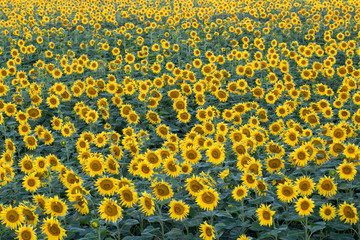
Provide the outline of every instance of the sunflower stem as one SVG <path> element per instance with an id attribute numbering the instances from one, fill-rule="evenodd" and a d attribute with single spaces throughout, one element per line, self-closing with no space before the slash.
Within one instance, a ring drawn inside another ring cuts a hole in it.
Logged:
<path id="1" fill-rule="evenodd" d="M 99 226 L 97 233 L 98 231 L 98 240 L 101 240 L 101 233 L 100 228 Z"/>
<path id="2" fill-rule="evenodd" d="M 304 225 L 305 229 L 305 240 L 308 240 L 309 239 L 308 232 L 308 225 L 307 227 L 308 223 L 308 216 L 306 216 L 305 219 L 305 227 Z"/>
<path id="3" fill-rule="evenodd" d="M 276 227 L 276 223 L 274 220 L 273 228 L 274 226 L 275 240 L 278 240 L 278 236 Z"/>
<path id="4" fill-rule="evenodd" d="M 161 229 L 161 233 L 162 237 L 163 240 L 165 239 L 164 229 L 164 225 L 162 219 L 161 208 L 162 210 L 162 206 L 160 203 L 160 207 L 157 203 L 156 206 L 158 211 L 159 217 L 159 221 Z"/>
<path id="5" fill-rule="evenodd" d="M 245 201 L 241 200 L 241 205 L 242 219 L 242 226 L 244 226 L 245 217 L 244 210 L 244 202 Z"/>
<path id="6" fill-rule="evenodd" d="M 116 224 L 117 230 L 117 240 L 120 240 L 121 238 L 120 232 L 121 232 L 119 225 L 119 223 Z"/>

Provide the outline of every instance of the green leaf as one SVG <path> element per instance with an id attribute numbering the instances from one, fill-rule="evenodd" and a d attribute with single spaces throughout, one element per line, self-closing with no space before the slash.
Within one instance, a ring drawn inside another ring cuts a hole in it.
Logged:
<path id="1" fill-rule="evenodd" d="M 177 238 L 182 235 L 183 235 L 183 231 L 178 228 L 173 228 L 171 231 L 165 234 L 168 238 Z"/>
<path id="2" fill-rule="evenodd" d="M 139 221 L 135 219 L 130 219 L 126 220 L 124 224 L 130 226 L 135 225 L 139 223 Z"/>

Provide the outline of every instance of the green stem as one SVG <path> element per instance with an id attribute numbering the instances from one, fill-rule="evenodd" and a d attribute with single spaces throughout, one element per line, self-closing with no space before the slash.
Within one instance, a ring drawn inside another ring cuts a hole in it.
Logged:
<path id="1" fill-rule="evenodd" d="M 120 240 L 121 238 L 120 232 L 121 232 L 119 225 L 119 223 L 116 224 L 117 230 L 117 240 Z"/>
<path id="2" fill-rule="evenodd" d="M 164 224 L 163 224 L 161 211 L 162 205 L 159 206 L 157 203 L 156 206 L 158 211 L 159 219 L 160 226 L 161 228 L 161 232 L 162 238 L 163 240 L 165 239 L 164 228 Z"/>
<path id="3" fill-rule="evenodd" d="M 275 240 L 278 240 L 278 236 L 276 227 L 275 220 L 273 225 L 274 227 L 275 236 Z"/>
<path id="4" fill-rule="evenodd" d="M 308 240 L 309 239 L 308 232 L 308 225 L 307 227 L 308 223 L 308 218 L 306 215 L 305 220 L 305 227 L 304 225 L 305 229 L 305 240 Z"/>
<path id="5" fill-rule="evenodd" d="M 101 240 L 101 234 L 100 227 L 98 227 L 98 240 Z"/>

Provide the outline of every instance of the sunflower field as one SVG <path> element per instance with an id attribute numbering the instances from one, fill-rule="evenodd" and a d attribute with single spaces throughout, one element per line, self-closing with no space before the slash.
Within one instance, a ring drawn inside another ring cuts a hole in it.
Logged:
<path id="1" fill-rule="evenodd" d="M 360 239 L 360 225 L 358 211 L 360 204 L 360 177 L 357 173 L 360 163 L 360 0 L 70 0 L 0 0 L 0 239 L 34 240 L 38 239 L 61 240 L 65 239 L 94 240 L 237 239 Z"/>

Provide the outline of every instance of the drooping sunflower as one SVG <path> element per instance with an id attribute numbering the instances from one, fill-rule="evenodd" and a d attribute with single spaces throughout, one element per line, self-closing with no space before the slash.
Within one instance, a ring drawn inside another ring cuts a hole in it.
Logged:
<path id="1" fill-rule="evenodd" d="M 108 177 L 104 177 L 97 179 L 95 185 L 97 188 L 97 190 L 101 195 L 106 196 L 111 196 L 115 193 L 116 189 L 116 179 Z"/>
<path id="2" fill-rule="evenodd" d="M 248 192 L 246 187 L 244 186 L 238 186 L 233 189 L 232 194 L 233 198 L 237 201 L 240 201 L 248 195 Z"/>
<path id="3" fill-rule="evenodd" d="M 267 205 L 263 204 L 256 210 L 256 214 L 259 221 L 259 224 L 262 226 L 271 226 L 273 223 L 273 218 L 272 218 L 275 213 L 275 211 L 273 211 L 270 209 L 270 205 Z"/>
<path id="4" fill-rule="evenodd" d="M 335 218 L 336 216 L 336 207 L 329 203 L 325 203 L 327 204 L 323 204 L 320 208 L 319 213 L 322 219 L 326 221 L 329 221 Z"/>
<path id="5" fill-rule="evenodd" d="M 157 199 L 162 200 L 160 201 L 165 200 L 170 198 L 173 196 L 173 192 L 169 183 L 163 181 L 163 180 L 160 182 L 156 182 L 151 185 L 151 186 L 153 189 L 153 191 Z"/>
<path id="6" fill-rule="evenodd" d="M 37 237 L 35 231 L 33 227 L 28 225 L 23 225 L 23 226 L 16 230 L 18 240 L 37 240 Z"/>
<path id="7" fill-rule="evenodd" d="M 104 199 L 101 203 L 100 207 L 99 208 L 100 217 L 106 221 L 116 223 L 117 220 L 122 218 L 122 208 L 119 206 L 118 206 L 117 202 L 113 200 L 108 198 L 104 198 Z"/>
<path id="8" fill-rule="evenodd" d="M 51 240 L 61 240 L 65 237 L 67 236 L 66 233 L 65 229 L 62 228 L 60 224 L 56 218 L 49 218 L 45 219 L 43 224 L 41 227 L 43 233 L 46 234 L 48 239 Z"/>
<path id="9" fill-rule="evenodd" d="M 297 192 L 295 187 L 290 183 L 289 182 L 285 182 L 285 183 L 279 185 L 277 189 L 277 195 L 278 197 L 281 201 L 289 203 L 289 202 L 293 201 L 293 199 L 297 197 Z"/>
<path id="10" fill-rule="evenodd" d="M 354 165 L 355 164 L 351 162 L 347 162 L 345 159 L 343 162 L 343 163 L 338 166 L 337 171 L 339 175 L 340 179 L 344 179 L 350 181 L 354 179 L 356 174 L 357 174 L 357 171 Z"/>
<path id="11" fill-rule="evenodd" d="M 214 209 L 218 204 L 218 200 L 220 199 L 218 194 L 215 189 L 209 188 L 205 188 L 197 194 L 196 198 L 196 202 L 200 207 L 201 209 L 213 211 Z"/>
<path id="12" fill-rule="evenodd" d="M 340 204 L 339 208 L 338 213 L 340 217 L 340 220 L 344 221 L 346 223 L 356 224 L 357 223 L 359 219 L 358 216 L 357 209 L 355 208 L 353 203 L 351 204 L 346 203 L 346 201 L 342 204 Z"/>
<path id="13" fill-rule="evenodd" d="M 326 197 L 331 197 L 336 194 L 337 190 L 337 184 L 335 183 L 333 178 L 326 176 L 319 180 L 319 182 L 316 187 L 320 195 Z"/>
<path id="14" fill-rule="evenodd" d="M 298 200 L 295 205 L 296 206 L 296 210 L 300 216 L 310 216 L 313 211 L 314 206 L 315 208 L 314 202 L 313 200 L 306 198 L 308 197 L 304 197 L 299 199 Z"/>
<path id="15" fill-rule="evenodd" d="M 192 176 L 191 178 L 187 178 L 186 181 L 187 182 L 186 187 L 190 194 L 194 196 L 197 196 L 201 190 L 202 191 L 205 187 L 204 185 L 201 181 L 200 177 L 196 176 Z"/>
<path id="16" fill-rule="evenodd" d="M 141 207 L 141 211 L 147 216 L 153 215 L 155 211 L 155 207 L 154 200 L 151 195 L 145 192 L 143 192 L 142 195 L 143 196 L 139 198 L 140 205 Z"/>
<path id="17" fill-rule="evenodd" d="M 189 206 L 184 203 L 184 202 L 180 200 L 181 201 L 172 200 L 169 205 L 170 209 L 169 208 L 169 212 L 171 219 L 183 221 L 182 220 L 185 218 L 186 218 L 189 213 Z"/>
<path id="18" fill-rule="evenodd" d="M 7 227 L 11 227 L 9 228 L 14 229 L 21 225 L 24 220 L 24 217 L 20 208 L 18 207 L 13 208 L 12 206 L 8 206 L 8 207 L 3 209 L 0 214 L 0 219 L 1 217 L 2 223 Z"/>
<path id="19" fill-rule="evenodd" d="M 67 212 L 68 207 L 67 207 L 66 203 L 62 200 L 61 200 L 57 195 L 52 198 L 47 199 L 46 203 L 45 204 L 46 213 L 49 214 L 50 214 L 54 217 L 60 216 L 64 216 Z"/>
<path id="20" fill-rule="evenodd" d="M 204 240 L 210 240 L 215 239 L 215 231 L 213 227 L 214 226 L 209 225 L 206 221 L 204 223 L 200 225 L 199 229 L 201 233 L 200 237 Z"/>

